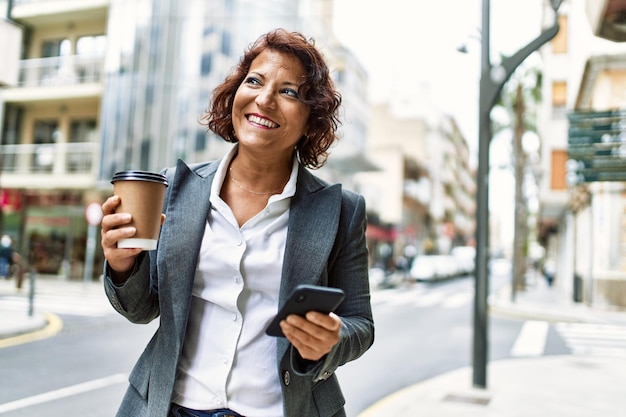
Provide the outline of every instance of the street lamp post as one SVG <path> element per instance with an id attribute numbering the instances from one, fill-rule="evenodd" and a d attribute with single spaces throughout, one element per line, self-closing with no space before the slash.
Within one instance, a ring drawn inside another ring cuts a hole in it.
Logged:
<path id="1" fill-rule="evenodd" d="M 513 55 L 504 59 L 499 65 L 493 66 L 490 61 L 490 0 L 482 0 L 481 61 L 481 74 L 480 78 L 478 150 L 476 209 L 476 252 L 474 318 L 473 327 L 474 331 L 473 346 L 473 386 L 486 389 L 487 382 L 488 334 L 487 299 L 489 288 L 488 275 L 489 237 L 488 200 L 489 148 L 491 137 L 491 126 L 490 113 L 505 83 L 516 69 L 529 55 L 555 36 L 559 29 L 558 21 L 556 13 L 562 0 L 552 0 L 551 4 L 555 14 L 555 22 L 553 26 L 545 30 L 536 38 Z"/>

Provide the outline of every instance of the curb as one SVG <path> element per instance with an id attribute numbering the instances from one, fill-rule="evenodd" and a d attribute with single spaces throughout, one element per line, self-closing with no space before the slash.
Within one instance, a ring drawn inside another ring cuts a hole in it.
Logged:
<path id="1" fill-rule="evenodd" d="M 5 334 L 0 337 L 0 349 L 3 348 L 36 341 L 51 337 L 59 333 L 63 327 L 63 323 L 60 317 L 51 313 L 43 313 L 43 318 L 41 324 L 30 328 Z"/>

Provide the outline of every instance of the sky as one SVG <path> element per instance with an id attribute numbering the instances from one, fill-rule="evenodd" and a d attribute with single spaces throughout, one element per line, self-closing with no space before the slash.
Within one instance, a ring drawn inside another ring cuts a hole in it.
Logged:
<path id="1" fill-rule="evenodd" d="M 480 67 L 480 35 L 482 7 L 482 0 L 445 0 L 441 1 L 423 0 L 334 0 L 335 14 L 334 30 L 339 40 L 356 55 L 368 72 L 370 82 L 368 95 L 372 103 L 401 98 L 406 101 L 417 94 L 418 87 L 427 86 L 434 108 L 454 116 L 471 149 L 475 153 L 478 130 L 478 90 Z M 542 0 L 491 0 L 491 55 L 494 63 L 500 54 L 511 55 L 526 45 L 541 32 L 541 14 Z M 463 54 L 456 49 L 462 44 L 466 45 L 468 52 Z"/>
<path id="2" fill-rule="evenodd" d="M 446 113 L 454 117 L 470 148 L 470 165 L 476 167 L 478 126 L 478 106 L 481 53 L 482 0 L 334 0 L 335 10 L 334 30 L 340 42 L 354 53 L 368 71 L 369 83 L 368 98 L 374 103 L 400 99 L 406 106 L 418 94 L 422 95 L 424 85 L 430 93 L 429 109 Z M 542 32 L 542 0 L 490 0 L 491 17 L 490 44 L 492 64 L 497 62 L 501 55 L 510 56 L 525 46 Z M 499 170 L 499 166 L 510 164 L 509 140 L 503 137 L 493 138 L 489 160 L 493 168 L 490 177 L 490 210 L 500 219 L 499 242 L 506 247 L 512 241 L 513 229 L 514 178 L 508 170 Z M 457 48 L 466 45 L 467 53 L 460 53 Z"/>

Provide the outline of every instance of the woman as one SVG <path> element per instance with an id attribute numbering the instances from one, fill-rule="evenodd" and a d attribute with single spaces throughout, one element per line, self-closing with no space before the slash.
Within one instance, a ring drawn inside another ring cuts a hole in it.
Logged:
<path id="1" fill-rule="evenodd" d="M 211 107 L 203 118 L 210 129 L 234 145 L 222 160 L 188 166 L 180 160 L 175 168 L 164 170 L 169 182 L 164 203 L 165 218 L 156 251 L 142 253 L 140 249 L 117 249 L 116 241 L 134 235 L 129 213 L 115 213 L 120 198 L 113 196 L 103 204 L 102 245 L 106 259 L 104 288 L 114 308 L 131 321 L 144 324 L 159 316 L 161 325 L 130 375 L 130 386 L 118 412 L 118 417 L 217 416 L 277 417 L 344 416 L 344 399 L 334 372 L 339 366 L 362 355 L 372 345 L 374 334 L 367 271 L 367 250 L 365 238 L 365 205 L 362 197 L 316 178 L 306 168 L 321 167 L 336 136 L 340 95 L 335 91 L 326 65 L 316 46 L 301 35 L 280 29 L 265 34 L 249 47 L 232 74 L 214 92 Z M 307 313 L 306 317 L 290 316 L 280 324 L 285 338 L 267 336 L 264 330 L 296 286 L 303 283 L 341 288 L 347 297 L 334 314 Z"/>

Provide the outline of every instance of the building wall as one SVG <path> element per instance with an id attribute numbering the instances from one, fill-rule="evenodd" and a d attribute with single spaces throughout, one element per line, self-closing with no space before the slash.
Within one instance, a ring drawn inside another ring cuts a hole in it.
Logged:
<path id="1" fill-rule="evenodd" d="M 605 183 L 598 183 L 587 186 L 574 188 L 566 185 L 559 176 L 565 175 L 564 158 L 553 158 L 559 153 L 568 152 L 568 130 L 567 113 L 574 110 L 603 110 L 623 107 L 624 73 L 600 71 L 593 81 L 586 72 L 587 61 L 593 56 L 623 54 L 626 50 L 626 44 L 599 38 L 593 35 L 586 8 L 591 3 L 584 0 L 565 0 L 559 9 L 560 21 L 565 25 L 565 47 L 560 37 L 558 45 L 553 41 L 541 49 L 543 61 L 543 103 L 538 114 L 539 135 L 542 141 L 542 177 L 540 195 L 542 207 L 542 221 L 555 224 L 556 234 L 548 238 L 546 257 L 557 262 L 556 284 L 574 297 L 578 285 L 577 278 L 582 280 L 584 302 L 595 303 L 598 295 L 594 288 L 601 269 L 616 267 L 609 260 L 620 247 L 621 232 L 617 232 L 623 216 L 619 210 L 621 197 L 609 197 L 605 195 Z M 559 106 L 554 86 L 558 83 L 566 86 L 565 102 Z M 591 203 L 580 205 L 576 201 L 581 190 L 591 195 Z M 581 103 L 580 97 L 590 97 L 584 104 L 585 108 L 577 108 Z M 550 20 L 550 7 L 546 1 L 546 20 Z"/>

